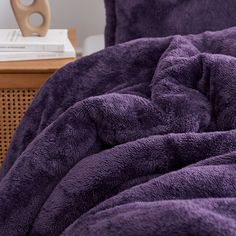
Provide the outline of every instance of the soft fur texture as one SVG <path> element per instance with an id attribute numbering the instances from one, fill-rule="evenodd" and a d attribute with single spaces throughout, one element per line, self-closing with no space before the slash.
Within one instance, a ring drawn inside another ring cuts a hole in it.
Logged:
<path id="1" fill-rule="evenodd" d="M 207 32 L 199 35 L 179 36 L 164 38 L 138 40 L 108 48 L 98 53 L 70 64 L 60 70 L 49 79 L 37 95 L 18 128 L 1 171 L 0 194 L 0 235 L 64 236 L 115 235 L 159 235 L 163 236 L 178 235 L 189 235 L 236 236 L 236 65 L 236 27 L 217 32 Z"/>
<path id="2" fill-rule="evenodd" d="M 105 0 L 107 21 L 105 38 L 107 47 L 108 46 L 143 37 L 160 37 L 178 34 L 184 35 L 194 33 L 200 33 L 209 30 L 221 30 L 229 27 L 236 26 L 236 0 Z"/>

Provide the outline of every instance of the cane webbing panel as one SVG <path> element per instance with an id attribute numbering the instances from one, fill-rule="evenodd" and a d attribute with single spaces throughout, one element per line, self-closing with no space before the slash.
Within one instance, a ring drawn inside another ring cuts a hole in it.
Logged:
<path id="1" fill-rule="evenodd" d="M 36 89 L 0 89 L 0 132 L 1 130 L 0 137 L 0 165 L 2 164 L 3 160 L 8 148 L 15 130 L 21 119 L 25 111 L 26 111 L 36 92 Z"/>

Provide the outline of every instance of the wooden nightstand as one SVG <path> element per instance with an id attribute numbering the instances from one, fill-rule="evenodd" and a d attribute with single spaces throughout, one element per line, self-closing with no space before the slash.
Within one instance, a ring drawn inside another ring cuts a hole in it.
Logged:
<path id="1" fill-rule="evenodd" d="M 27 109 L 37 91 L 41 86 L 49 77 L 53 73 L 66 64 L 73 61 L 75 59 L 56 59 L 50 60 L 11 62 L 0 62 L 0 166 L 6 153 L 11 140 L 15 130 L 19 123 L 24 113 Z M 69 29 L 69 37 L 75 49 L 77 44 L 76 39 L 76 34 L 74 29 Z"/>

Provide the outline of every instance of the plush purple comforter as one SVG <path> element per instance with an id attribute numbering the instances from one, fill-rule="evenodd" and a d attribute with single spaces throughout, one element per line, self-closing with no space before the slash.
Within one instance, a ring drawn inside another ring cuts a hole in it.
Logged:
<path id="1" fill-rule="evenodd" d="M 100 236 L 127 235 L 158 235 L 162 236 L 179 235 L 189 235 L 236 236 L 236 27 L 218 32 L 207 32 L 199 35 L 179 36 L 137 40 L 106 49 L 89 57 L 84 58 L 66 66 L 51 77 L 39 92 L 26 114 L 17 131 L 1 171 L 0 194 L 0 236 L 43 235 L 83 236 L 96 235 Z"/>

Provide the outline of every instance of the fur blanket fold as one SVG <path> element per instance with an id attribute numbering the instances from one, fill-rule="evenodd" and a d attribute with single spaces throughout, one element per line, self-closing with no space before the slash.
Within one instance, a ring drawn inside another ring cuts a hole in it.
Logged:
<path id="1" fill-rule="evenodd" d="M 222 31 L 204 33 L 195 35 L 140 39 L 108 48 L 100 52 L 67 65 L 52 76 L 40 90 L 24 117 L 17 130 L 1 171 L 0 192 L 0 235 L 64 236 L 115 235 L 158 235 L 162 236 L 179 235 L 193 235 L 236 236 L 236 26 Z"/>

